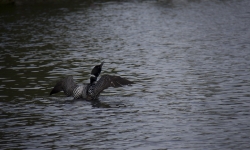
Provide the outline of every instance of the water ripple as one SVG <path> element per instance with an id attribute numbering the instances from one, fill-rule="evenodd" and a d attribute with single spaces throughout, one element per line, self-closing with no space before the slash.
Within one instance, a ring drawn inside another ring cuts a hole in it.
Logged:
<path id="1" fill-rule="evenodd" d="M 71 5 L 60 4 L 41 6 L 9 6 L 1 10 L 0 46 L 1 50 L 0 59 L 0 115 L 1 139 L 0 144 L 2 149 L 80 149 L 205 149 L 249 149 L 249 123 L 250 73 L 249 17 L 249 7 L 250 3 L 246 0 L 238 1 L 172 1 L 138 1 L 130 2 L 122 1 L 116 2 L 84 3 L 78 2 Z M 62 78 L 67 75 L 73 75 L 77 83 L 88 83 L 89 75 L 92 67 L 104 60 L 103 74 L 119 75 L 135 82 L 133 86 L 115 89 L 111 88 L 102 93 L 99 101 L 90 102 L 81 100 L 72 101 L 72 97 L 66 97 L 61 93 L 54 96 L 49 96 L 50 91 L 58 79 Z"/>

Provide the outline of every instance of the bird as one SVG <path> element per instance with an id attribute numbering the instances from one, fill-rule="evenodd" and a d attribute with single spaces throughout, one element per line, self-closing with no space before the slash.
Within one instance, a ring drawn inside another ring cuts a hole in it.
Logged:
<path id="1" fill-rule="evenodd" d="M 90 77 L 90 83 L 86 84 L 76 84 L 74 80 L 72 75 L 66 77 L 58 81 L 52 90 L 51 89 L 50 95 L 63 91 L 67 97 L 72 96 L 76 99 L 96 100 L 98 99 L 101 92 L 106 89 L 110 87 L 114 87 L 114 88 L 118 87 L 122 87 L 122 86 L 134 84 L 134 82 L 130 81 L 127 79 L 119 76 L 113 75 L 102 75 L 99 80 L 97 80 L 99 76 L 101 73 L 104 62 L 103 62 L 99 65 L 97 65 L 92 69 Z"/>

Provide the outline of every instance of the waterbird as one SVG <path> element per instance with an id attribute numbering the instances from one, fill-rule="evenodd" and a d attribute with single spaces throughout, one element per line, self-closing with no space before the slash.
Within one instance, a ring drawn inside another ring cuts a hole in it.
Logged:
<path id="1" fill-rule="evenodd" d="M 125 78 L 119 76 L 109 75 L 102 75 L 100 79 L 97 82 L 97 79 L 100 74 L 101 73 L 104 62 L 103 62 L 99 65 L 97 65 L 92 69 L 90 77 L 90 83 L 86 84 L 76 84 L 73 78 L 73 76 L 68 76 L 58 81 L 52 90 L 51 89 L 50 95 L 63 91 L 67 96 L 73 96 L 75 100 L 76 99 L 80 99 L 80 98 L 88 100 L 94 100 L 98 99 L 99 96 L 102 91 L 110 87 L 121 87 L 125 85 L 130 85 L 134 83 L 135 82 L 130 81 Z"/>

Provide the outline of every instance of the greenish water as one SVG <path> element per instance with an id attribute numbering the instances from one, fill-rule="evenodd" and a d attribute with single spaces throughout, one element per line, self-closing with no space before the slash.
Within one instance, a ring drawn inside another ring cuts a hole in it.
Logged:
<path id="1" fill-rule="evenodd" d="M 249 29 L 250 21 L 250 2 L 246 0 L 210 1 L 187 1 L 111 1 L 91 3 L 80 2 L 72 4 L 65 4 L 17 6 L 10 5 L 0 9 L 0 100 L 0 145 L 2 149 L 170 149 L 174 150 L 181 149 L 249 149 L 250 81 L 250 33 Z M 135 82 L 134 86 L 106 90 L 100 97 L 100 103 L 93 103 L 82 100 L 71 102 L 72 98 L 60 94 L 49 96 L 50 92 L 57 80 L 67 75 L 73 75 L 77 83 L 87 83 L 91 69 L 104 60 L 103 74 L 119 75 Z"/>

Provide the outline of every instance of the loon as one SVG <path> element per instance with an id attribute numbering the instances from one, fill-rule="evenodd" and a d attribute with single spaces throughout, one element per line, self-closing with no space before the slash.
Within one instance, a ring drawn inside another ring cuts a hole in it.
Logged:
<path id="1" fill-rule="evenodd" d="M 99 96 L 102 91 L 110 87 L 121 87 L 121 86 L 133 84 L 134 82 L 128 80 L 119 76 L 107 75 L 102 75 L 100 79 L 97 82 L 97 79 L 100 74 L 102 70 L 102 67 L 104 62 L 103 62 L 99 65 L 97 65 L 92 69 L 90 79 L 90 83 L 86 84 L 78 85 L 74 82 L 73 76 L 68 76 L 58 81 L 57 83 L 52 90 L 51 89 L 50 95 L 63 91 L 67 96 L 72 96 L 75 98 L 73 99 L 78 99 L 82 98 L 88 100 L 94 100 L 98 99 Z"/>

